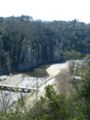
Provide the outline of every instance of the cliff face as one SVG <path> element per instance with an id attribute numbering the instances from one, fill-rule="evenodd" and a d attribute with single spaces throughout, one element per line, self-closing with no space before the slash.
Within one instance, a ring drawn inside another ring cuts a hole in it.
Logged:
<path id="1" fill-rule="evenodd" d="M 11 57 L 10 55 L 10 50 L 9 52 L 5 52 L 4 50 L 5 57 L 4 67 L 2 64 L 0 68 L 0 73 L 3 74 L 13 72 L 19 72 L 29 70 L 32 68 L 37 67 L 37 66 L 42 64 L 46 64 L 59 61 L 61 60 L 60 47 L 60 41 L 56 40 L 50 40 L 52 41 L 44 42 L 44 40 L 42 44 L 34 42 L 35 43 L 29 43 L 27 40 L 26 42 L 22 41 L 22 45 L 18 47 L 21 47 L 17 49 L 19 49 L 19 51 L 11 51 L 13 52 Z M 2 62 L 4 59 L 4 58 L 1 60 Z M 12 61 L 13 59 L 13 63 Z"/>
<path id="2" fill-rule="evenodd" d="M 32 68 L 38 66 L 38 65 L 51 63 L 56 61 L 60 61 L 61 60 L 60 53 L 60 42 L 56 41 L 54 41 L 54 44 L 52 40 L 49 44 L 45 43 L 47 44 L 43 43 L 45 44 L 36 44 L 35 46 L 32 44 L 27 43 L 24 49 L 22 48 L 24 47 L 22 47 L 19 58 L 19 63 L 17 69 L 18 67 L 18 71 L 30 70 L 28 69 Z"/>
<path id="3" fill-rule="evenodd" d="M 29 16 L 22 16 L 20 17 L 14 17 L 4 18 L 0 18 L 0 74 L 4 74 L 12 72 L 19 72 L 28 70 L 42 64 L 46 64 L 56 62 L 58 62 L 69 59 L 77 58 L 88 53 L 90 53 L 90 27 L 89 23 L 87 26 L 86 24 L 81 22 L 77 22 L 76 20 L 70 22 L 61 21 L 45 22 L 39 21 L 35 21 L 31 20 Z"/>

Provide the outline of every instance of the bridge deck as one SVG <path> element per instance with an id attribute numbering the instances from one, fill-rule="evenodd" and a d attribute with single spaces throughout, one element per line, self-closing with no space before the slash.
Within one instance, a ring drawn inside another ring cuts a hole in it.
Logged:
<path id="1" fill-rule="evenodd" d="M 13 92 L 18 92 L 29 93 L 33 91 L 36 91 L 36 88 L 23 87 L 22 86 L 18 87 L 14 86 L 2 85 L 0 85 L 0 90 Z"/>

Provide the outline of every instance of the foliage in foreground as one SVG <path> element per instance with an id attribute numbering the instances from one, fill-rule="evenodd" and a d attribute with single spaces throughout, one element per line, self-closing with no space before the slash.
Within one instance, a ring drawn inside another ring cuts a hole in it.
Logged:
<path id="1" fill-rule="evenodd" d="M 90 118 L 90 58 L 86 60 L 87 63 L 82 73 L 82 79 L 80 91 L 80 97 L 83 101 L 83 103 L 85 106 L 84 113 L 84 117 L 85 115 L 86 120 L 89 120 Z"/>
<path id="2" fill-rule="evenodd" d="M 65 96 L 61 95 L 57 95 L 55 91 L 52 86 L 47 86 L 46 88 L 46 92 L 45 97 L 42 97 L 39 102 L 35 103 L 36 104 L 32 107 L 34 108 L 30 108 L 29 111 L 21 112 L 17 110 L 18 111 L 10 112 L 1 112 L 0 115 L 0 120 L 84 120 L 83 112 L 82 111 L 82 107 L 80 102 L 77 97 L 74 96 L 74 97 L 66 99 Z"/>
<path id="3" fill-rule="evenodd" d="M 66 97 L 62 94 L 57 94 L 53 87 L 54 86 L 47 86 L 46 88 L 46 92 L 44 97 L 40 97 L 42 98 L 32 106 L 29 110 L 25 109 L 25 106 L 23 105 L 19 107 L 15 111 L 11 112 L 13 111 L 6 112 L 8 111 L 1 111 L 0 114 L 0 120 L 90 120 L 90 87 L 90 62 L 88 59 L 87 64 L 84 69 L 81 70 L 82 74 L 81 73 L 81 78 L 82 78 L 80 82 L 79 88 L 77 94 L 74 94 L 68 97 L 68 98 Z M 24 107 L 24 109 L 26 110 L 22 111 Z"/>

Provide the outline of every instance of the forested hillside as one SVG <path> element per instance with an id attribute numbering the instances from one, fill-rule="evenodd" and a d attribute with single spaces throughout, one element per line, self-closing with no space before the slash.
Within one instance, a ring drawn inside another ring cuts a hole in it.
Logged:
<path id="1" fill-rule="evenodd" d="M 51 63 L 55 62 L 59 62 L 70 59 L 74 59 L 83 57 L 85 54 L 90 53 L 90 24 L 86 24 L 81 22 L 79 22 L 76 20 L 66 22 L 64 21 L 43 22 L 38 20 L 39 21 L 34 21 L 32 17 L 28 16 L 23 16 L 23 15 L 20 17 L 13 17 L 15 16 L 5 18 L 1 17 L 0 18 L 0 74 L 4 74 L 12 72 L 18 72 L 27 70 L 31 70 L 29 69 L 38 66 L 36 65 Z"/>

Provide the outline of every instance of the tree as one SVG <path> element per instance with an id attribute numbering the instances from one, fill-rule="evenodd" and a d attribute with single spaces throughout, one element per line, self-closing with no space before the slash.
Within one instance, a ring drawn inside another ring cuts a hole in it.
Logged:
<path id="1" fill-rule="evenodd" d="M 85 107 L 84 110 L 84 114 L 87 120 L 89 120 L 90 118 L 90 59 L 88 59 L 87 62 L 87 64 L 83 71 L 83 73 L 81 77 L 82 77 L 82 79 L 80 89 L 80 98 L 81 98 L 83 103 Z"/>

